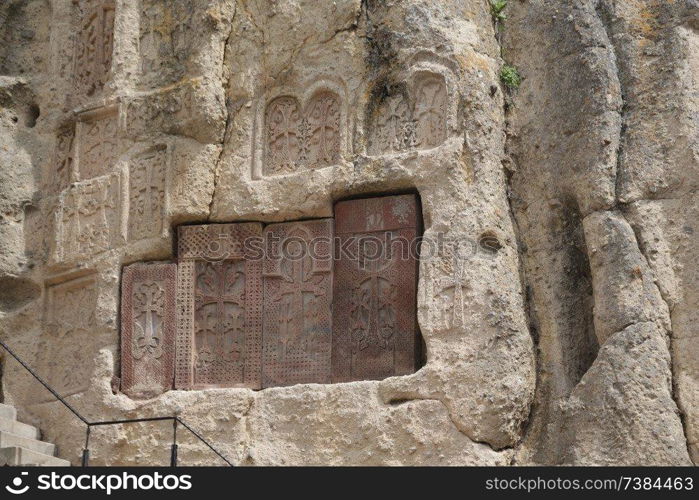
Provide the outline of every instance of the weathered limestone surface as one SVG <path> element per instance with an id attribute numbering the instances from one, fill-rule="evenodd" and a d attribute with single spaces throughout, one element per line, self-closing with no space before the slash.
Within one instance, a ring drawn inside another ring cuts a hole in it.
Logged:
<path id="1" fill-rule="evenodd" d="M 512 4 L 502 41 L 507 59 L 518 65 L 524 80 L 508 111 L 508 168 L 511 172 L 512 205 L 520 239 L 532 333 L 539 343 L 539 380 L 528 433 L 517 453 L 516 463 L 607 464 L 688 464 L 697 459 L 697 361 L 690 338 L 696 338 L 696 325 L 686 321 L 696 313 L 697 268 L 695 232 L 697 203 L 697 86 L 695 53 L 697 6 L 695 2 L 561 0 L 552 2 L 532 1 Z"/>
<path id="2" fill-rule="evenodd" d="M 699 181 L 699 9 L 694 1 L 533 0 L 511 1 L 499 36 L 486 1 L 477 0 L 338 0 L 330 3 L 305 0 L 7 0 L 0 11 L 0 335 L 89 419 L 179 415 L 237 464 L 469 464 L 688 464 L 699 459 L 698 251 Z M 426 238 L 462 244 L 422 252 L 417 293 L 418 322 L 425 345 L 425 365 L 413 374 L 376 381 L 294 385 L 256 390 L 245 388 L 168 390 L 151 399 L 133 399 L 120 390 L 120 320 L 122 267 L 141 261 L 176 261 L 177 225 L 188 223 L 282 222 L 333 217 L 334 202 L 348 198 L 399 193 L 419 193 Z M 58 447 L 59 457 L 78 462 L 85 428 L 11 360 L 2 354 L 2 396 Z M 91 435 L 92 464 L 167 464 L 172 429 L 167 423 L 102 428 Z M 216 464 L 216 457 L 181 430 L 181 464 Z M 516 92 L 501 86 L 498 75 L 504 60 L 518 67 L 525 80 Z"/>

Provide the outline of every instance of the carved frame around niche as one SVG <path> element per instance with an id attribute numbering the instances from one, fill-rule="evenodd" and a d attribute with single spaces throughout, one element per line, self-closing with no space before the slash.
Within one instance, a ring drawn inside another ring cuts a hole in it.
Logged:
<path id="1" fill-rule="evenodd" d="M 263 94 L 256 102 L 252 137 L 251 176 L 252 180 L 260 180 L 265 178 L 296 174 L 313 170 L 303 166 L 293 172 L 274 174 L 269 175 L 264 173 L 265 169 L 267 127 L 266 120 L 268 106 L 277 99 L 288 96 L 295 99 L 301 112 L 305 113 L 311 100 L 322 92 L 329 92 L 337 96 L 340 102 L 339 133 L 340 131 L 339 157 L 337 164 L 344 160 L 351 152 L 351 121 L 348 111 L 348 94 L 344 82 L 336 78 L 325 77 L 314 81 L 306 85 L 302 84 L 295 86 L 279 86 Z M 327 165 L 319 168 L 328 168 L 334 165 Z"/>
<path id="2" fill-rule="evenodd" d="M 377 151 L 373 146 L 372 140 L 377 132 L 377 116 L 368 116 L 366 135 L 364 142 L 365 155 L 373 157 L 377 157 L 389 155 L 400 155 L 417 151 L 429 151 L 442 146 L 457 132 L 458 112 L 460 97 L 456 75 L 456 67 L 451 60 L 423 51 L 414 55 L 408 63 L 408 69 L 395 73 L 391 80 L 395 82 L 405 82 L 403 97 L 409 99 L 407 105 L 412 118 L 416 100 L 416 95 L 425 79 L 435 78 L 443 80 L 446 92 L 445 111 L 445 137 L 440 143 L 429 147 L 408 147 L 395 151 Z M 376 81 L 370 85 L 376 85 Z"/>

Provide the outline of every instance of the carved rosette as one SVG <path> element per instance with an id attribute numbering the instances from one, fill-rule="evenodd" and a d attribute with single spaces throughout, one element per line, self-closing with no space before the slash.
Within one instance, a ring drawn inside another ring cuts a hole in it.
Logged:
<path id="1" fill-rule="evenodd" d="M 121 384 L 123 392 L 134 398 L 150 398 L 173 388 L 175 356 L 177 268 L 175 264 L 132 264 L 125 268 L 122 275 L 121 346 Z"/>

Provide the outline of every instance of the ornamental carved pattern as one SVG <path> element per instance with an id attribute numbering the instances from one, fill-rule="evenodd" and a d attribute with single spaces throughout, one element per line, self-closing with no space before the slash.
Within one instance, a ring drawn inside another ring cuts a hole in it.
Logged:
<path id="1" fill-rule="evenodd" d="M 246 339 L 245 330 L 245 268 L 244 261 L 231 261 L 226 260 L 218 262 L 199 261 L 195 264 L 194 313 L 194 386 L 234 385 L 244 380 Z"/>
<path id="2" fill-rule="evenodd" d="M 447 92 L 445 80 L 440 74 L 419 74 L 412 80 L 412 85 L 406 88 L 400 87 L 395 93 L 384 98 L 378 105 L 373 115 L 373 125 L 371 130 L 369 150 L 371 154 L 399 153 L 405 151 L 431 149 L 443 143 L 447 137 Z"/>
<path id="3" fill-rule="evenodd" d="M 118 115 L 115 108 L 96 111 L 84 114 L 77 123 L 77 166 L 79 180 L 86 180 L 111 173 L 119 154 L 119 138 Z"/>
<path id="4" fill-rule="evenodd" d="M 119 245 L 122 241 L 120 218 L 120 176 L 115 174 L 77 183 L 72 185 L 61 194 L 56 215 L 56 235 L 52 257 L 52 263 L 69 262 L 92 257 Z"/>
<path id="5" fill-rule="evenodd" d="M 57 134 L 52 165 L 53 169 L 50 171 L 45 183 L 46 189 L 52 193 L 58 193 L 67 187 L 72 182 L 73 178 L 75 126 L 73 123 L 60 129 Z"/>
<path id="6" fill-rule="evenodd" d="M 409 248 L 419 231 L 420 224 L 415 195 L 404 195 L 341 202 L 336 205 L 336 230 L 339 245 L 346 247 L 356 259 L 339 259 L 335 264 L 334 283 L 332 373 L 334 382 L 367 379 L 377 379 L 414 372 L 419 359 L 419 348 L 415 298 L 417 287 L 417 258 Z"/>
<path id="7" fill-rule="evenodd" d="M 313 221 L 273 224 L 265 228 L 265 240 L 268 253 L 265 259 L 264 278 L 264 301 L 263 386 L 267 387 L 311 382 L 322 383 L 330 381 L 332 282 L 332 249 L 333 221 L 329 219 Z M 308 247 L 314 243 L 313 251 Z"/>
<path id="8" fill-rule="evenodd" d="M 255 256 L 244 244 L 254 238 L 262 239 L 262 225 L 257 223 L 240 223 L 185 226 L 180 227 L 178 233 L 178 301 L 176 383 L 177 388 L 230 387 L 261 388 L 262 315 L 262 270 L 261 256 Z"/>
<path id="9" fill-rule="evenodd" d="M 121 335 L 122 369 L 121 382 L 123 392 L 135 398 L 144 398 L 153 397 L 172 388 L 174 378 L 176 294 L 176 264 L 134 264 L 125 268 L 122 277 L 122 331 Z"/>
<path id="10" fill-rule="evenodd" d="M 313 95 L 303 110 L 297 98 L 290 96 L 279 96 L 268 104 L 265 114 L 265 160 L 263 170 L 264 175 L 275 175 L 295 172 L 301 170 L 319 168 L 336 164 L 340 160 L 341 148 L 341 105 L 339 97 L 331 91 L 320 91 Z"/>
<path id="11" fill-rule="evenodd" d="M 164 228 L 164 217 L 166 189 L 165 185 L 168 159 L 167 149 L 159 148 L 140 155 L 131 161 L 129 168 L 129 240 L 136 240 L 161 236 Z"/>
<path id="12" fill-rule="evenodd" d="M 96 343 L 96 330 L 97 288 L 94 276 L 85 276 L 47 286 L 47 328 L 42 334 L 39 344 L 37 364 L 38 371 L 55 390 L 63 396 L 68 396 L 86 391 L 90 385 L 95 358 L 99 347 Z M 47 397 L 46 402 L 53 398 Z"/>
<path id="13" fill-rule="evenodd" d="M 97 1 L 84 0 L 80 2 L 81 12 L 81 23 L 75 48 L 74 63 L 74 72 L 75 86 L 79 95 L 90 96 L 97 92 L 101 91 L 107 81 L 111 70 L 112 60 L 114 31 L 115 5 L 113 0 Z"/>

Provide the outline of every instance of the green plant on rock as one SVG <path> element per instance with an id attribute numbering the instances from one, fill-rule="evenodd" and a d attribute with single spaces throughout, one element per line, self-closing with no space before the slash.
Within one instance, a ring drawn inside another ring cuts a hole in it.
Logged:
<path id="1" fill-rule="evenodd" d="M 500 73 L 500 78 L 502 82 L 508 89 L 512 90 L 516 90 L 520 85 L 522 81 L 522 78 L 517 69 L 517 68 L 511 65 L 506 64 L 501 67 Z"/>
<path id="2" fill-rule="evenodd" d="M 497 23 L 501 23 L 506 19 L 506 15 L 504 11 L 508 3 L 508 0 L 490 0 L 491 13 L 493 20 Z"/>

